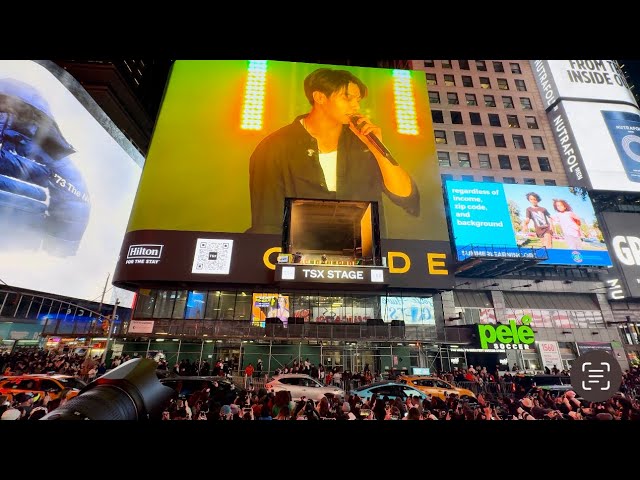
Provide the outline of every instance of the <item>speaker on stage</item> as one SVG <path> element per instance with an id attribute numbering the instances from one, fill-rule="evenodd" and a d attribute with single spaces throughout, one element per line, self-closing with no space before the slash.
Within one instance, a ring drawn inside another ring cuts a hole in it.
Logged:
<path id="1" fill-rule="evenodd" d="M 271 324 L 282 325 L 282 324 L 281 320 L 277 317 L 266 317 L 265 322 L 265 324 Z"/>

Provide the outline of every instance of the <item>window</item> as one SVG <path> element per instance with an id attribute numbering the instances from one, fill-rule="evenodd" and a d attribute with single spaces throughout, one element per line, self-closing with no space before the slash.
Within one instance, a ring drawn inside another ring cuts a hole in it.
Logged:
<path id="1" fill-rule="evenodd" d="M 458 153 L 458 162 L 460 167 L 463 168 L 470 168 L 471 166 L 470 157 L 468 153 Z"/>
<path id="2" fill-rule="evenodd" d="M 547 172 L 551 172 L 552 171 L 549 160 L 547 157 L 539 157 L 537 158 L 540 170 L 541 171 Z"/>
<path id="3" fill-rule="evenodd" d="M 503 107 L 506 109 L 513 109 L 514 107 L 513 101 L 512 97 L 508 96 L 502 96 Z"/>
<path id="4" fill-rule="evenodd" d="M 554 186 L 556 185 L 556 181 L 552 179 L 545 179 L 544 181 L 544 185 L 549 186 Z"/>
<path id="5" fill-rule="evenodd" d="M 450 113 L 451 117 L 451 120 L 452 124 L 463 124 L 462 116 L 461 112 L 453 111 L 451 111 Z"/>
<path id="6" fill-rule="evenodd" d="M 463 75 L 462 78 L 462 83 L 464 87 L 473 87 L 473 81 L 471 76 L 467 76 Z"/>
<path id="7" fill-rule="evenodd" d="M 512 135 L 514 146 L 517 149 L 526 149 L 524 138 L 522 135 Z"/>
<path id="8" fill-rule="evenodd" d="M 496 104 L 495 99 L 493 95 L 484 95 L 484 102 L 486 107 L 496 107 Z"/>
<path id="9" fill-rule="evenodd" d="M 477 103 L 476 95 L 474 94 L 465 94 L 465 96 L 466 102 L 468 106 L 475 106 L 479 105 Z"/>
<path id="10" fill-rule="evenodd" d="M 500 72 L 504 72 L 504 68 L 502 62 L 498 61 L 492 61 L 493 65 L 494 71 L 500 73 Z"/>
<path id="11" fill-rule="evenodd" d="M 498 84 L 498 88 L 501 90 L 509 90 L 507 79 L 499 78 L 497 80 Z"/>
<path id="12" fill-rule="evenodd" d="M 432 115 L 432 119 L 433 123 L 444 123 L 443 114 L 443 112 L 439 110 L 433 110 L 431 111 Z"/>
<path id="13" fill-rule="evenodd" d="M 536 185 L 536 180 L 532 178 L 524 178 L 523 181 L 524 184 L 531 185 Z"/>
<path id="14" fill-rule="evenodd" d="M 437 85 L 437 79 L 436 74 L 426 73 L 426 81 L 427 85 Z"/>
<path id="15" fill-rule="evenodd" d="M 516 89 L 519 91 L 527 91 L 526 85 L 524 81 L 525 80 L 516 79 L 515 81 Z"/>
<path id="16" fill-rule="evenodd" d="M 532 116 L 525 116 L 526 121 L 528 129 L 537 129 L 539 128 L 537 122 L 536 117 Z"/>
<path id="17" fill-rule="evenodd" d="M 435 67 L 434 60 L 424 60 L 424 67 Z"/>
<path id="18" fill-rule="evenodd" d="M 474 176 L 472 175 L 462 175 L 461 177 L 462 181 L 474 181 Z"/>
<path id="19" fill-rule="evenodd" d="M 505 138 L 503 134 L 493 134 L 494 142 L 496 147 L 501 148 L 506 148 L 506 142 Z"/>
<path id="20" fill-rule="evenodd" d="M 458 60 L 459 65 L 460 69 L 464 70 L 468 70 L 470 69 L 468 60 Z"/>
<path id="21" fill-rule="evenodd" d="M 530 161 L 528 156 L 519 156 L 517 157 L 519 164 L 520 170 L 525 170 L 530 171 L 532 170 Z"/>
<path id="22" fill-rule="evenodd" d="M 531 101 L 530 99 L 526 97 L 521 97 L 520 100 L 521 105 L 524 110 L 532 110 L 532 106 Z"/>
<path id="23" fill-rule="evenodd" d="M 503 183 L 508 184 L 515 184 L 516 182 L 515 178 L 513 177 L 503 177 Z"/>
<path id="24" fill-rule="evenodd" d="M 491 163 L 489 154 L 479 153 L 481 154 L 478 154 L 479 163 L 479 167 L 482 169 L 491 169 Z"/>
<path id="25" fill-rule="evenodd" d="M 474 112 L 470 112 L 469 114 L 470 118 L 470 123 L 473 125 L 482 125 L 481 117 L 479 113 Z"/>
<path id="26" fill-rule="evenodd" d="M 480 77 L 479 79 L 481 88 L 486 89 L 487 89 L 491 88 L 490 79 L 487 77 Z"/>
<path id="27" fill-rule="evenodd" d="M 478 71 L 487 71 L 487 69 L 486 62 L 483 60 L 476 60 L 476 67 Z"/>
<path id="28" fill-rule="evenodd" d="M 455 86 L 455 82 L 454 75 L 444 75 L 444 82 L 445 86 Z"/>
<path id="29" fill-rule="evenodd" d="M 511 170 L 512 168 L 510 159 L 508 155 L 498 155 L 498 158 L 500 169 L 504 169 Z"/>
<path id="30" fill-rule="evenodd" d="M 542 137 L 538 136 L 533 136 L 531 137 L 533 145 L 533 146 L 535 150 L 545 150 L 545 148 Z"/>
<path id="31" fill-rule="evenodd" d="M 429 93 L 429 102 L 432 104 L 440 104 L 440 96 L 439 92 L 431 91 Z"/>
<path id="32" fill-rule="evenodd" d="M 500 119 L 498 114 L 488 114 L 489 122 L 489 123 L 491 126 L 500 127 L 501 125 Z"/>
<path id="33" fill-rule="evenodd" d="M 483 182 L 495 182 L 495 177 L 493 176 L 483 176 L 482 179 Z"/>
<path id="34" fill-rule="evenodd" d="M 439 166 L 446 167 L 450 167 L 451 165 L 449 152 L 439 151 L 438 150 L 437 154 L 439 165 Z"/>
<path id="35" fill-rule="evenodd" d="M 507 115 L 507 123 L 510 128 L 520 128 L 520 127 L 517 115 Z"/>
<path id="36" fill-rule="evenodd" d="M 457 93 L 453 92 L 449 92 L 448 94 L 447 92 L 448 104 L 453 105 L 458 105 L 459 103 L 458 97 Z"/>
<path id="37" fill-rule="evenodd" d="M 436 144 L 448 144 L 447 140 L 446 133 L 444 130 L 434 130 L 434 132 Z"/>
<path id="38" fill-rule="evenodd" d="M 454 178 L 452 174 L 441 174 L 441 179 L 443 183 L 448 180 L 453 180 Z"/>
<path id="39" fill-rule="evenodd" d="M 466 135 L 465 132 L 459 131 L 454 131 L 454 136 L 455 144 L 458 145 L 467 145 Z"/>
<path id="40" fill-rule="evenodd" d="M 441 60 L 442 68 L 447 69 L 451 69 L 452 67 L 451 60 Z"/>
<path id="41" fill-rule="evenodd" d="M 474 137 L 474 141 L 476 146 L 487 146 L 485 135 L 484 133 L 475 132 L 473 133 Z"/>
<path id="42" fill-rule="evenodd" d="M 520 65 L 517 63 L 510 63 L 510 68 L 512 73 L 515 74 L 519 74 L 523 73 L 521 71 Z"/>

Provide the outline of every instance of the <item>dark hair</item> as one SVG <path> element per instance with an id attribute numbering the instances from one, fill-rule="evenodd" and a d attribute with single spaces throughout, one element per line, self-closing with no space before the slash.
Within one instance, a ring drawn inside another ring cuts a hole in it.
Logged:
<path id="1" fill-rule="evenodd" d="M 306 97 L 312 106 L 314 102 L 313 97 L 313 91 L 319 91 L 328 97 L 335 92 L 348 88 L 349 83 L 353 83 L 357 85 L 360 92 L 361 98 L 365 98 L 368 90 L 366 86 L 363 82 L 350 72 L 345 70 L 335 70 L 327 68 L 321 68 L 314 71 L 305 78 L 304 83 L 304 89 Z"/>
<path id="2" fill-rule="evenodd" d="M 553 206 L 556 211 L 560 211 L 556 208 L 556 202 L 563 204 L 565 207 L 565 211 L 572 211 L 572 209 L 568 203 L 564 200 L 560 199 L 553 199 Z"/>
<path id="3" fill-rule="evenodd" d="M 526 194 L 526 199 L 528 200 L 530 196 L 532 196 L 537 199 L 538 203 L 539 202 L 541 201 L 541 197 L 536 193 L 534 192 L 530 192 Z"/>

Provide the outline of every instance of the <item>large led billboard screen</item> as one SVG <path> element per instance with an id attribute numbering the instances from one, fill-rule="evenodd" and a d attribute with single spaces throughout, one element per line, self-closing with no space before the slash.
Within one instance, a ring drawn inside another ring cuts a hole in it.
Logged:
<path id="1" fill-rule="evenodd" d="M 113 272 L 137 187 L 144 159 L 108 118 L 77 81 L 52 62 L 14 61 L 0 61 L 0 279 L 7 284 L 44 292 L 91 300 L 100 299 L 108 273 Z M 121 305 L 129 303 L 121 297 Z"/>
<path id="2" fill-rule="evenodd" d="M 608 243 L 616 268 L 612 270 L 613 283 L 608 283 L 608 292 L 613 293 L 618 287 L 617 282 L 622 281 L 623 293 L 610 296 L 614 299 L 624 298 L 624 292 L 631 297 L 640 298 L 640 213 L 606 212 L 600 213 L 603 223 L 603 229 L 606 234 Z M 619 278 L 615 278 L 616 270 L 621 274 Z"/>
<path id="3" fill-rule="evenodd" d="M 640 111 L 632 106 L 620 104 L 592 102 L 563 101 L 547 113 L 570 184 L 596 190 L 603 190 L 636 192 L 640 191 Z"/>
<path id="4" fill-rule="evenodd" d="M 584 190 L 569 187 L 450 181 L 446 181 L 446 190 L 451 219 L 452 234 L 459 261 L 466 258 L 483 250 L 485 256 L 499 255 L 514 256 L 532 249 L 545 247 L 548 257 L 542 264 L 610 266 L 611 261 L 588 194 Z"/>
<path id="5" fill-rule="evenodd" d="M 159 281 L 268 284 L 273 282 L 275 266 L 281 248 L 285 198 L 297 199 L 377 202 L 382 256 L 387 257 L 391 287 L 449 288 L 453 278 L 449 263 L 451 257 L 424 75 L 413 71 L 270 61 L 219 61 L 177 61 L 173 66 L 126 234 L 115 279 L 118 285 L 133 287 Z M 362 137 L 379 136 L 392 159 L 371 153 L 375 148 Z M 349 123 L 355 119 L 358 129 Z"/>
<path id="6" fill-rule="evenodd" d="M 532 60 L 531 64 L 545 108 L 549 108 L 560 100 L 618 102 L 637 106 L 637 102 L 627 83 L 624 75 L 615 60 Z"/>

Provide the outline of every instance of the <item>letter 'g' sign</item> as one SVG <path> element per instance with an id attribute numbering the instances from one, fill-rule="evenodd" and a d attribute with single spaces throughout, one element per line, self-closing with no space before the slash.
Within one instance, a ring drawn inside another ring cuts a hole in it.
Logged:
<path id="1" fill-rule="evenodd" d="M 487 349 L 492 348 L 497 350 L 514 349 L 529 349 L 529 345 L 534 342 L 534 334 L 532 329 L 528 326 L 531 321 L 531 317 L 525 314 L 521 320 L 522 325 L 518 327 L 513 319 L 509 321 L 509 326 L 505 325 L 478 325 L 478 329 L 481 349 Z"/>

